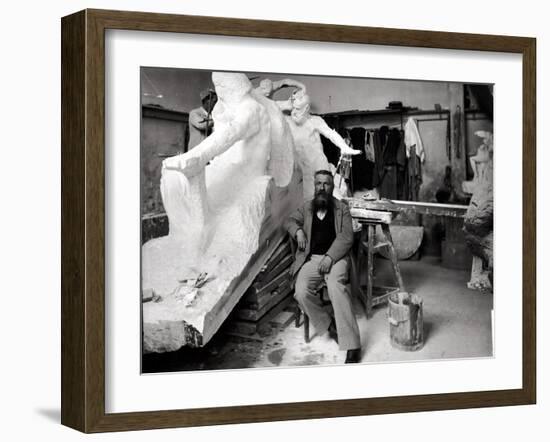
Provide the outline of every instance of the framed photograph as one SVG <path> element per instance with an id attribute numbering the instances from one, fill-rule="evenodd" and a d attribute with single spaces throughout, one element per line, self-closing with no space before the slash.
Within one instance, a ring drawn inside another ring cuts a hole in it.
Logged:
<path id="1" fill-rule="evenodd" d="M 530 404 L 536 401 L 536 171 L 535 40 L 531 38 L 98 10 L 87 10 L 62 18 L 62 423 L 85 433 Z"/>

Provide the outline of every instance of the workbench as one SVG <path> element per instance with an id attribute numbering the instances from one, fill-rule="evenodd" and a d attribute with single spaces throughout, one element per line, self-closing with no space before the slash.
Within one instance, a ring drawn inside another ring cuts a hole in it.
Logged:
<path id="1" fill-rule="evenodd" d="M 368 200 L 361 198 L 343 198 L 348 204 L 352 218 L 360 224 L 361 228 L 357 250 L 356 260 L 358 268 L 358 286 L 361 290 L 367 313 L 367 317 L 371 317 L 373 307 L 379 304 L 385 303 L 392 294 L 406 291 L 405 285 L 402 278 L 396 253 L 389 226 L 397 214 L 442 216 L 454 225 L 464 217 L 468 206 L 451 204 L 428 203 L 413 201 Z M 392 265 L 396 286 L 374 286 L 374 254 L 382 248 L 386 248 Z M 376 226 L 380 226 L 382 233 L 383 241 L 377 242 L 375 236 Z"/>

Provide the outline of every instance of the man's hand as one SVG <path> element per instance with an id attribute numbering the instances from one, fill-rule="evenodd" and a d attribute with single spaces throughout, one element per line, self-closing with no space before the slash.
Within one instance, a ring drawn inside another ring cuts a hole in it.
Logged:
<path id="1" fill-rule="evenodd" d="M 306 237 L 304 231 L 301 229 L 299 229 L 296 233 L 296 238 L 298 246 L 298 249 L 302 251 L 305 250 L 306 246 Z"/>
<path id="2" fill-rule="evenodd" d="M 205 124 L 209 127 L 212 127 L 214 124 L 214 122 L 212 118 L 204 118 L 198 123 Z"/>
<path id="3" fill-rule="evenodd" d="M 333 263 L 332 259 L 329 255 L 325 255 L 321 261 L 320 262 L 318 268 L 319 273 L 321 274 L 325 274 L 330 272 L 331 267 Z"/>

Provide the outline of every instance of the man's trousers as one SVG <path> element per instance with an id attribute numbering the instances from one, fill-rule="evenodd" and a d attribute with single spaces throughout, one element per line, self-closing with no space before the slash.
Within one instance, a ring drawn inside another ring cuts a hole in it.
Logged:
<path id="1" fill-rule="evenodd" d="M 333 307 L 340 351 L 360 348 L 360 337 L 358 325 L 353 310 L 352 301 L 348 284 L 349 278 L 349 258 L 346 257 L 332 264 L 329 274 L 321 275 L 318 270 L 319 263 L 323 259 L 323 255 L 312 255 L 301 268 L 298 273 L 295 286 L 295 297 L 310 321 L 318 335 L 324 334 L 328 329 L 332 318 L 322 305 L 322 301 L 317 292 L 324 279 L 326 283 L 329 298 Z"/>

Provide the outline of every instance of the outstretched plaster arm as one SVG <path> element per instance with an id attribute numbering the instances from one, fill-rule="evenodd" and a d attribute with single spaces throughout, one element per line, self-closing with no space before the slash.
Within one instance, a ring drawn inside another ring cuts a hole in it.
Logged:
<path id="1" fill-rule="evenodd" d="M 290 79 L 288 78 L 272 82 L 274 81 L 269 79 L 265 79 L 260 82 L 260 86 L 256 89 L 264 95 L 269 98 L 278 90 L 287 87 L 295 87 L 301 90 L 305 95 L 306 91 L 306 86 L 302 83 L 296 80 Z M 281 100 L 275 101 L 281 111 L 291 111 L 293 107 L 291 98 L 282 101 Z"/>
<path id="2" fill-rule="evenodd" d="M 296 80 L 290 79 L 284 79 L 277 81 L 273 82 L 273 92 L 274 92 L 284 87 L 296 87 L 303 90 L 304 94 L 306 92 L 306 88 L 304 84 Z"/>
<path id="3" fill-rule="evenodd" d="M 267 78 L 266 78 L 261 81 L 259 86 L 256 90 L 265 96 L 269 98 L 278 90 L 285 87 L 296 87 L 306 92 L 306 88 L 304 84 L 296 80 L 290 79 L 284 79 L 276 81 L 273 81 Z"/>
<path id="4" fill-rule="evenodd" d="M 342 154 L 353 155 L 361 154 L 360 150 L 353 149 L 348 146 L 343 138 L 339 135 L 337 131 L 331 129 L 321 117 L 316 116 L 311 118 L 320 134 L 328 139 L 339 148 Z"/>
<path id="5" fill-rule="evenodd" d="M 259 121 L 252 107 L 241 106 L 235 112 L 235 118 L 224 124 L 220 125 L 218 129 L 205 139 L 191 151 L 183 154 L 168 158 L 163 161 L 163 168 L 169 169 L 178 170 L 185 174 L 188 178 L 192 177 L 200 173 L 210 161 L 227 150 L 237 142 L 251 136 L 260 130 Z"/>

